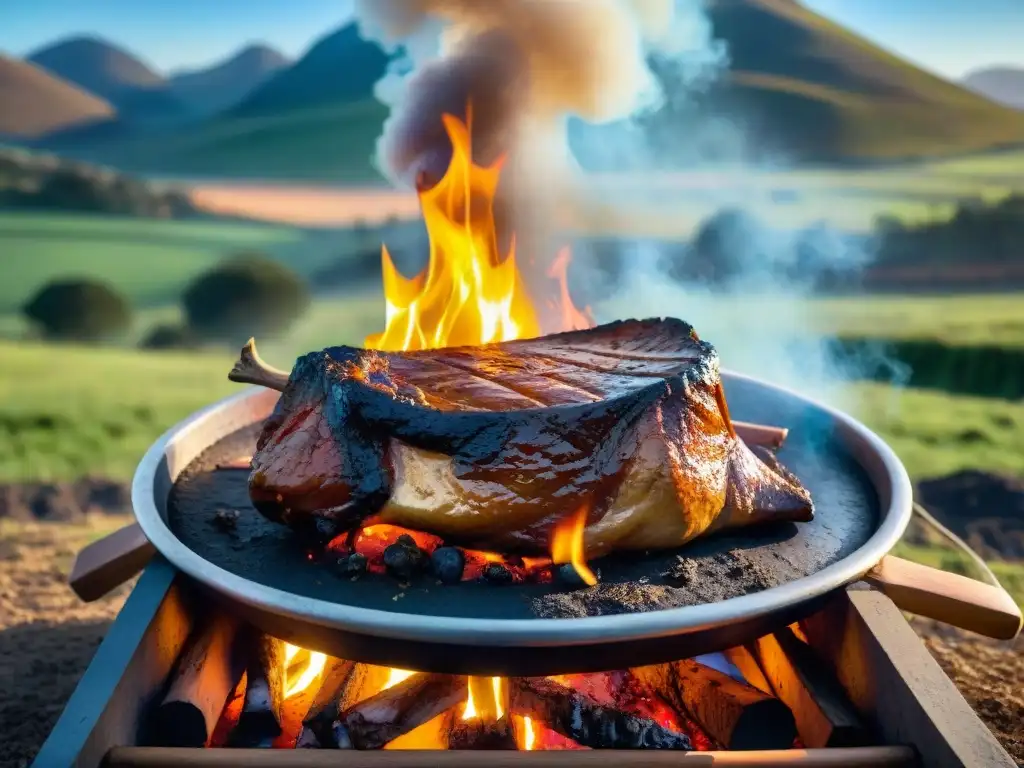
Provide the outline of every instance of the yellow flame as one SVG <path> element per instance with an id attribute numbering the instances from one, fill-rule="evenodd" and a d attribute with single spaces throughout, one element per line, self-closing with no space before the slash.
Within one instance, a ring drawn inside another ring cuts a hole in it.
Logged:
<path id="1" fill-rule="evenodd" d="M 386 330 L 366 338 L 365 347 L 390 351 L 428 349 L 450 346 L 473 345 L 540 336 L 540 324 L 517 267 L 514 241 L 506 255 L 499 254 L 493 207 L 503 159 L 488 167 L 476 165 L 472 160 L 471 117 L 465 124 L 451 114 L 442 117 L 454 151 L 446 174 L 436 186 L 418 193 L 430 243 L 429 262 L 424 271 L 412 279 L 405 278 L 395 267 L 386 247 L 382 251 Z"/>
<path id="2" fill-rule="evenodd" d="M 402 682 L 415 674 L 413 671 L 404 670 L 393 668 L 389 668 L 389 677 L 382 690 L 387 690 Z"/>
<path id="3" fill-rule="evenodd" d="M 584 548 L 584 530 L 589 509 L 588 505 L 582 505 L 577 511 L 558 520 L 552 529 L 551 540 L 552 561 L 556 564 L 571 563 L 579 577 L 589 586 L 597 585 L 597 579 L 586 563 Z"/>
<path id="4" fill-rule="evenodd" d="M 531 751 L 534 749 L 536 738 L 532 720 L 529 716 L 524 716 L 520 718 L 522 728 L 520 729 L 522 736 L 520 747 L 524 751 Z"/>
<path id="5" fill-rule="evenodd" d="M 489 687 L 485 684 L 483 679 L 471 677 L 469 681 L 467 697 L 462 716 L 463 721 L 481 717 L 491 721 L 501 720 L 505 713 L 504 706 L 505 680 L 500 677 L 491 677 Z M 486 701 L 477 702 L 474 696 L 474 688 L 478 695 L 483 694 Z"/>
<path id="6" fill-rule="evenodd" d="M 308 665 L 303 671 L 299 678 L 293 682 L 289 681 L 286 689 L 285 698 L 289 698 L 299 693 L 309 687 L 312 683 L 318 679 L 326 664 L 327 658 L 325 654 L 311 651 Z"/>
<path id="7" fill-rule="evenodd" d="M 291 662 L 294 657 L 298 654 L 301 649 L 297 646 L 285 642 L 284 647 L 284 661 L 286 668 Z"/>

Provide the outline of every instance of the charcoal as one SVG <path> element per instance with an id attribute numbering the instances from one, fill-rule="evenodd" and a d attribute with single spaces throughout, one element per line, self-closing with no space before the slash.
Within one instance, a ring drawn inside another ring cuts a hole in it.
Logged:
<path id="1" fill-rule="evenodd" d="M 337 559 L 335 567 L 338 575 L 344 578 L 352 578 L 361 576 L 367 569 L 367 558 L 359 552 L 346 555 Z"/>
<path id="2" fill-rule="evenodd" d="M 504 585 L 511 584 L 514 580 L 512 572 L 503 565 L 496 563 L 490 563 L 485 568 L 483 572 L 484 579 L 490 583 L 500 585 Z"/>
<path id="3" fill-rule="evenodd" d="M 403 534 L 392 544 L 385 549 L 383 555 L 384 564 L 389 574 L 402 581 L 409 581 L 422 571 L 426 562 L 425 553 L 416 544 L 412 537 L 407 534 Z"/>
<path id="4" fill-rule="evenodd" d="M 460 582 L 464 571 L 465 559 L 461 550 L 455 547 L 440 547 L 431 554 L 431 564 L 434 574 L 442 583 L 451 584 Z"/>

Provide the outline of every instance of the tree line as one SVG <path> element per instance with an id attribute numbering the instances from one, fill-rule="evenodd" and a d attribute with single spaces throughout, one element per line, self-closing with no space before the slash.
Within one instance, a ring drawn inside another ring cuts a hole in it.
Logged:
<path id="1" fill-rule="evenodd" d="M 283 332 L 306 311 L 310 302 L 309 286 L 300 276 L 280 262 L 256 253 L 244 253 L 228 259 L 194 279 L 185 289 L 180 299 L 183 320 L 179 324 L 159 324 L 139 343 L 149 349 L 192 348 L 213 343 L 236 343 L 254 334 L 270 335 Z M 123 338 L 130 332 L 134 318 L 134 309 L 127 297 L 105 282 L 88 278 L 57 279 L 39 289 L 22 308 L 22 313 L 39 336 L 48 340 L 81 343 L 99 343 Z"/>
<path id="2" fill-rule="evenodd" d="M 0 149 L 0 208 L 56 210 L 168 219 L 192 218 L 202 215 L 186 194 L 173 188 L 162 188 L 137 178 L 107 169 L 45 155 L 37 155 L 18 150 Z"/>

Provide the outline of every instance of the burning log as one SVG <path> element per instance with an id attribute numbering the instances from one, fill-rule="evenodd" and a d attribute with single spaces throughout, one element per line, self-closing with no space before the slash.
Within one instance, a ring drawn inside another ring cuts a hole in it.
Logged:
<path id="1" fill-rule="evenodd" d="M 441 715 L 466 698 L 468 689 L 466 677 L 421 673 L 412 676 L 344 710 L 333 727 L 337 747 L 365 750 L 381 749 L 389 742 Z"/>
<path id="2" fill-rule="evenodd" d="M 453 750 L 480 750 L 484 751 L 505 750 L 517 750 L 514 730 L 506 717 L 494 722 L 487 722 L 478 718 L 456 722 L 451 729 L 449 736 L 448 749 Z"/>
<path id="3" fill-rule="evenodd" d="M 772 688 L 754 655 L 746 647 L 738 646 L 722 652 L 728 661 L 739 670 L 746 682 L 767 694 L 773 694 Z"/>
<path id="4" fill-rule="evenodd" d="M 691 750 L 692 746 L 688 736 L 668 729 L 649 719 L 627 714 L 611 707 L 603 707 L 577 691 L 548 679 L 540 678 L 510 678 L 509 683 L 511 712 L 544 723 L 553 730 L 586 747 L 617 749 L 658 749 Z"/>
<path id="5" fill-rule="evenodd" d="M 152 739 L 159 745 L 170 747 L 203 747 L 207 745 L 229 696 L 238 684 L 245 667 L 245 659 L 238 642 L 239 622 L 233 617 L 222 614 L 214 616 L 210 622 L 196 633 L 179 659 L 169 690 L 154 714 L 152 721 Z"/>
<path id="6" fill-rule="evenodd" d="M 450 735 L 456 721 L 458 707 L 456 706 L 439 716 L 393 740 L 384 747 L 384 751 L 419 750 L 441 751 L 450 749 Z"/>
<path id="7" fill-rule="evenodd" d="M 687 712 L 721 745 L 730 750 L 784 749 L 792 746 L 797 735 L 793 714 L 784 703 L 751 686 L 715 669 L 691 660 L 633 669 L 633 674 L 674 707 Z"/>
<path id="8" fill-rule="evenodd" d="M 869 742 L 865 728 L 838 682 L 812 649 L 788 627 L 761 638 L 750 646 L 750 651 L 757 659 L 775 693 L 795 714 L 797 726 L 802 742 L 810 748 L 865 746 Z"/>
<path id="9" fill-rule="evenodd" d="M 261 633 L 252 633 L 247 657 L 246 684 L 243 708 L 230 739 L 231 746 L 242 747 L 270 746 L 272 740 L 281 734 L 281 713 L 285 690 L 285 645 L 283 641 Z"/>
<path id="10" fill-rule="evenodd" d="M 332 657 L 328 659 L 327 664 L 321 678 L 321 685 L 303 721 L 302 727 L 296 742 L 296 748 L 319 748 L 328 745 L 334 741 L 331 735 L 331 729 L 339 711 L 339 703 L 344 696 L 348 682 L 354 671 L 356 664 L 350 661 L 343 661 Z"/>

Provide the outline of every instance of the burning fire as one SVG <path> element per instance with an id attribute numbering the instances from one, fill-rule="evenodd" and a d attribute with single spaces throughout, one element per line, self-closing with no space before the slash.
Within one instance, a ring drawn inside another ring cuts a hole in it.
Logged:
<path id="1" fill-rule="evenodd" d="M 442 117 L 454 152 L 445 176 L 433 188 L 418 191 L 430 244 L 429 263 L 423 272 L 408 280 L 396 268 L 385 246 L 382 250 L 386 329 L 365 339 L 366 348 L 396 351 L 431 349 L 448 346 L 475 345 L 533 337 L 541 334 L 541 324 L 517 266 L 514 241 L 508 254 L 500 255 L 494 215 L 494 203 L 504 157 L 488 167 L 475 164 L 472 155 L 472 110 L 468 108 L 466 124 L 450 114 Z M 572 563 L 582 580 L 592 586 L 597 580 L 585 563 L 582 537 L 586 510 L 559 522 L 552 531 L 552 558 L 555 563 Z M 595 324 L 587 311 L 580 311 L 573 305 L 566 280 L 572 253 L 564 247 L 551 266 L 547 276 L 557 282 L 557 295 L 550 308 L 560 325 L 553 330 L 564 331 L 587 328 Z"/>
<path id="2" fill-rule="evenodd" d="M 365 339 L 366 348 L 395 351 L 432 349 L 446 346 L 475 345 L 540 336 L 541 323 L 517 265 L 514 240 L 507 254 L 500 254 L 494 216 L 494 202 L 504 158 L 487 167 L 474 164 L 472 157 L 471 110 L 466 124 L 449 114 L 442 118 L 454 151 L 446 174 L 436 186 L 418 192 L 430 243 L 429 262 L 424 271 L 411 279 L 403 276 L 396 268 L 385 246 L 382 250 L 386 329 Z M 583 507 L 557 523 L 551 534 L 552 562 L 572 564 L 584 582 L 593 586 L 597 580 L 585 563 L 582 537 L 588 508 Z M 470 678 L 469 691 L 461 719 L 498 722 L 506 715 L 507 683 L 501 677 Z M 566 282 L 571 253 L 568 248 L 561 250 L 547 273 L 557 284 L 556 296 L 548 308 L 559 323 L 553 331 L 582 329 L 594 325 L 588 311 L 579 311 L 572 303 Z M 285 667 L 298 675 L 286 678 L 286 699 L 298 695 L 321 677 L 327 656 L 285 644 Z M 531 719 L 517 718 L 521 749 L 533 750 L 536 737 Z M 357 542 L 386 536 L 388 526 L 369 526 L 360 532 Z M 383 689 L 392 688 L 415 673 L 392 668 Z M 476 553 L 481 561 L 503 561 L 499 555 Z M 539 559 L 525 559 L 527 569 L 546 561 Z"/>
<path id="3" fill-rule="evenodd" d="M 285 699 L 291 698 L 305 690 L 319 678 L 326 664 L 327 658 L 325 654 L 319 652 L 307 651 L 291 644 L 286 643 L 284 664 L 286 672 L 285 689 Z M 300 652 L 307 655 L 307 662 L 300 675 L 293 681 L 288 673 L 293 661 Z"/>
<path id="4" fill-rule="evenodd" d="M 552 561 L 557 564 L 571 563 L 579 577 L 589 586 L 597 585 L 597 578 L 585 562 L 584 539 L 584 530 L 589 509 L 587 505 L 583 505 L 573 514 L 562 518 L 553 526 L 551 541 Z"/>
<path id="5" fill-rule="evenodd" d="M 444 124 L 453 148 L 453 157 L 445 175 L 435 187 L 418 192 L 430 243 L 429 263 L 425 270 L 410 280 L 397 271 L 385 246 L 382 252 L 386 316 L 385 331 L 366 338 L 365 347 L 386 350 L 414 350 L 505 341 L 541 335 L 540 325 L 517 266 L 514 243 L 504 257 L 499 253 L 493 209 L 503 158 L 488 168 L 473 163 L 470 125 L 450 115 L 444 115 Z"/>

